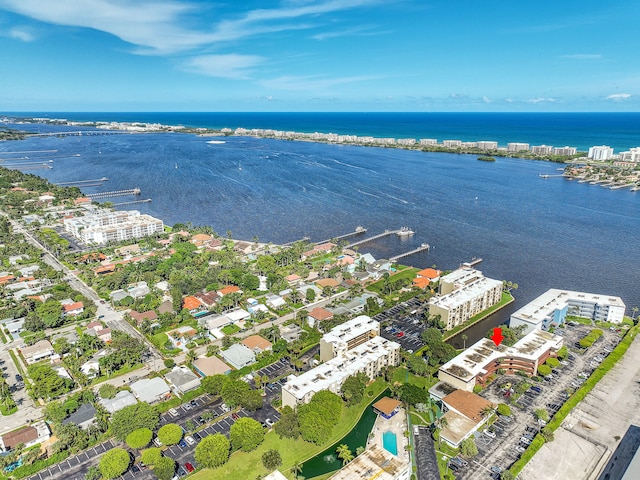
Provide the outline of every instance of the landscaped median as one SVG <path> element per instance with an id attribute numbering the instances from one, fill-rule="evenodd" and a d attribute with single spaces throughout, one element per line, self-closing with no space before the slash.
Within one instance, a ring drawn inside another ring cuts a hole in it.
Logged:
<path id="1" fill-rule="evenodd" d="M 615 348 L 594 371 L 584 384 L 566 401 L 554 416 L 547 426 L 550 430 L 555 431 L 578 403 L 583 400 L 586 396 L 595 386 L 613 367 L 625 353 L 631 344 L 636 335 L 640 330 L 640 325 L 630 328 L 622 340 Z M 539 433 L 517 462 L 511 467 L 510 471 L 514 476 L 518 475 L 544 443 L 542 436 Z"/>
<path id="2" fill-rule="evenodd" d="M 254 479 L 258 476 L 268 473 L 262 463 L 262 455 L 269 450 L 278 450 L 282 458 L 282 466 L 278 469 L 292 479 L 292 467 L 297 463 L 302 463 L 321 452 L 329 446 L 337 442 L 350 432 L 373 400 L 379 396 L 387 387 L 386 381 L 378 380 L 367 387 L 365 394 L 360 404 L 350 407 L 343 408 L 340 420 L 334 429 L 333 434 L 323 445 L 318 445 L 298 439 L 280 438 L 273 430 L 267 433 L 262 444 L 255 450 L 247 453 L 238 451 L 231 455 L 228 462 L 218 468 L 202 470 L 191 477 L 195 480 L 226 480 L 231 478 Z"/>

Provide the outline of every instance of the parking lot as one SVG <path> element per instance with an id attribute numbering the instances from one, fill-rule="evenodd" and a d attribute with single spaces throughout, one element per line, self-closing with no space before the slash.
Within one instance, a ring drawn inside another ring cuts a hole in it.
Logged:
<path id="1" fill-rule="evenodd" d="M 394 341 L 400 344 L 402 348 L 412 353 L 425 346 L 421 339 L 421 335 L 425 328 L 423 321 L 423 313 L 426 305 L 415 298 L 413 298 L 376 315 L 373 318 L 381 323 L 381 337 Z"/>
<path id="2" fill-rule="evenodd" d="M 83 480 L 89 468 L 93 465 L 97 465 L 99 461 L 99 457 L 107 451 L 115 447 L 114 441 L 110 440 L 82 452 L 48 468 L 37 473 L 29 478 L 29 480 L 53 480 L 58 479 Z M 151 476 L 147 477 L 140 476 L 135 478 L 151 478 Z M 122 476 L 128 480 L 130 477 Z"/>
<path id="3" fill-rule="evenodd" d="M 293 372 L 293 370 L 288 360 L 284 359 L 281 359 L 276 362 L 272 364 L 266 366 L 256 372 L 259 375 L 264 377 L 266 375 L 271 380 L 281 377 Z"/>
<path id="4" fill-rule="evenodd" d="M 434 443 L 429 428 L 422 426 L 415 426 L 413 436 L 415 456 L 415 460 L 417 468 L 417 476 L 418 480 L 439 480 L 440 478 Z"/>
<path id="5" fill-rule="evenodd" d="M 467 466 L 453 466 L 457 478 L 474 479 L 499 478 L 500 472 L 510 467 L 522 454 L 546 423 L 535 418 L 535 411 L 540 408 L 545 408 L 551 419 L 569 397 L 568 393 L 578 388 L 591 374 L 596 367 L 617 344 L 620 338 L 619 334 L 607 330 L 601 338 L 585 351 L 576 349 L 574 344 L 594 327 L 580 325 L 568 326 L 562 331 L 571 355 L 555 369 L 551 376 L 543 381 L 536 382 L 517 376 L 504 376 L 499 378 L 480 394 L 495 404 L 502 403 L 510 404 L 512 416 L 508 417 L 497 416 L 497 420 L 489 427 L 476 433 L 474 438 L 480 454 L 469 460 Z M 517 395 L 518 387 L 524 383 L 531 385 L 520 396 L 516 402 L 509 402 L 511 395 Z M 507 384 L 511 384 L 510 388 L 505 388 Z"/>

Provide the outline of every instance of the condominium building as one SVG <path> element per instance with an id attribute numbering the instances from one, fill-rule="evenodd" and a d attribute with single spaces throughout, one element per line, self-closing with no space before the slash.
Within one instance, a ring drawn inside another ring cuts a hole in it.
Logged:
<path id="1" fill-rule="evenodd" d="M 633 147 L 635 148 L 631 148 L 629 151 L 621 152 L 620 155 L 620 159 L 621 161 L 630 162 L 640 162 L 640 147 Z"/>
<path id="2" fill-rule="evenodd" d="M 603 145 L 601 146 L 593 146 L 589 148 L 588 155 L 588 159 L 598 160 L 602 161 L 612 159 L 614 151 L 612 147 Z"/>
<path id="3" fill-rule="evenodd" d="M 511 326 L 525 325 L 529 332 L 537 328 L 547 330 L 551 327 L 556 327 L 564 323 L 567 315 L 582 317 L 597 321 L 605 321 L 618 324 L 623 320 L 626 307 L 621 298 L 614 296 L 556 289 L 551 289 L 546 292 L 512 314 L 509 321 Z"/>
<path id="4" fill-rule="evenodd" d="M 576 154 L 577 150 L 575 147 L 563 146 L 565 147 L 557 147 L 553 148 L 553 154 L 558 155 L 564 155 L 568 156 Z"/>
<path id="5" fill-rule="evenodd" d="M 164 226 L 163 221 L 135 210 L 126 211 L 99 210 L 84 216 L 64 219 L 64 229 L 84 244 L 102 244 L 112 241 L 117 242 L 150 235 L 163 232 Z"/>
<path id="6" fill-rule="evenodd" d="M 452 147 L 458 147 L 461 145 L 461 141 L 459 140 L 444 140 L 443 142 L 443 146 L 451 148 Z"/>
<path id="7" fill-rule="evenodd" d="M 513 142 L 507 144 L 507 150 L 508 152 L 512 152 L 529 151 L 530 147 L 530 143 L 521 143 Z"/>
<path id="8" fill-rule="evenodd" d="M 502 344 L 498 347 L 491 339 L 483 338 L 454 358 L 440 367 L 438 375 L 440 382 L 445 383 L 456 389 L 472 392 L 476 383 L 485 383 L 488 378 L 499 370 L 512 374 L 518 371 L 531 375 L 535 374 L 539 365 L 545 362 L 547 358 L 556 354 L 563 344 L 563 338 L 548 332 L 536 328 L 511 347 Z M 430 389 L 431 394 L 438 391 L 446 391 L 446 389 L 438 389 L 437 385 Z"/>
<path id="9" fill-rule="evenodd" d="M 298 405 L 308 403 L 316 392 L 327 390 L 339 394 L 343 382 L 349 377 L 358 373 L 365 373 L 369 379 L 374 379 L 385 366 L 397 366 L 400 361 L 400 344 L 378 336 L 354 348 L 344 352 L 320 365 L 298 376 L 291 375 L 282 389 L 282 405 L 294 408 Z"/>
<path id="10" fill-rule="evenodd" d="M 498 143 L 495 141 L 478 141 L 477 144 L 477 148 L 481 149 L 482 150 L 494 150 L 498 148 Z"/>
<path id="11" fill-rule="evenodd" d="M 465 322 L 475 315 L 500 302 L 502 295 L 503 283 L 498 280 L 487 278 L 479 271 L 469 267 L 464 267 L 440 278 L 440 296 L 432 297 L 429 301 L 429 312 L 431 316 L 440 315 L 440 320 L 446 324 L 446 329 L 450 329 Z"/>
<path id="12" fill-rule="evenodd" d="M 539 155 L 548 155 L 552 153 L 554 147 L 545 145 L 541 145 L 539 146 L 532 146 L 531 149 L 531 153 Z"/>
<path id="13" fill-rule="evenodd" d="M 379 322 L 365 315 L 361 315 L 357 317 L 333 328 L 330 332 L 324 334 L 320 341 L 320 360 L 325 362 L 362 344 L 379 335 L 380 331 L 380 326 Z"/>
<path id="14" fill-rule="evenodd" d="M 437 145 L 437 139 L 420 139 L 419 143 L 422 147 L 423 146 Z"/>

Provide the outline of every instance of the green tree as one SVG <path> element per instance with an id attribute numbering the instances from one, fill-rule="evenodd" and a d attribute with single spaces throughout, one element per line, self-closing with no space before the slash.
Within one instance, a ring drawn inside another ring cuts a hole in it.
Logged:
<path id="1" fill-rule="evenodd" d="M 213 395 L 220 395 L 224 386 L 232 380 L 226 375 L 219 374 L 219 375 L 208 376 L 202 379 L 201 383 L 201 387 L 204 391 Z"/>
<path id="2" fill-rule="evenodd" d="M 264 440 L 265 431 L 260 422 L 248 417 L 243 417 L 236 421 L 231 427 L 229 437 L 234 450 L 252 451 L 256 449 Z"/>
<path id="3" fill-rule="evenodd" d="M 282 463 L 282 459 L 279 450 L 271 449 L 267 451 L 262 455 L 262 462 L 264 466 L 267 470 L 274 470 L 278 468 Z"/>
<path id="4" fill-rule="evenodd" d="M 101 385 L 99 389 L 99 395 L 104 399 L 112 399 L 116 396 L 117 392 L 117 391 L 116 387 L 110 384 L 106 383 L 102 385 Z"/>
<path id="5" fill-rule="evenodd" d="M 502 472 L 500 476 L 500 480 L 514 480 L 517 478 L 516 477 L 510 470 L 506 470 Z"/>
<path id="6" fill-rule="evenodd" d="M 286 438 L 297 439 L 300 435 L 300 429 L 297 412 L 288 406 L 284 406 L 279 421 L 275 423 L 273 428 L 280 438 Z"/>
<path id="7" fill-rule="evenodd" d="M 115 478 L 123 474 L 128 468 L 131 461 L 131 457 L 127 451 L 121 448 L 115 448 L 106 452 L 100 459 L 99 468 L 100 472 L 104 478 L 109 479 Z"/>
<path id="8" fill-rule="evenodd" d="M 157 436 L 159 440 L 162 444 L 167 446 L 176 444 L 182 439 L 183 435 L 183 431 L 181 427 L 176 424 L 170 423 L 161 427 L 158 431 Z"/>
<path id="9" fill-rule="evenodd" d="M 497 408 L 497 412 L 499 415 L 506 416 L 510 416 L 511 414 L 511 408 L 507 405 L 503 403 L 500 403 Z"/>
<path id="10" fill-rule="evenodd" d="M 308 302 L 312 302 L 315 300 L 316 296 L 316 291 L 311 288 L 310 288 L 306 290 L 306 299 Z"/>
<path id="11" fill-rule="evenodd" d="M 544 438 L 545 442 L 550 442 L 554 440 L 554 433 L 552 429 L 550 427 L 546 426 L 540 432 L 541 436 Z"/>
<path id="12" fill-rule="evenodd" d="M 170 480 L 173 478 L 176 468 L 176 463 L 174 459 L 167 457 L 162 456 L 155 464 L 154 467 L 154 472 L 158 479 L 159 480 Z"/>
<path id="13" fill-rule="evenodd" d="M 550 357 L 546 360 L 545 364 L 552 368 L 555 368 L 559 366 L 560 364 L 559 360 L 558 359 L 553 357 Z"/>
<path id="14" fill-rule="evenodd" d="M 549 420 L 549 415 L 546 409 L 544 408 L 537 408 L 534 413 L 536 418 L 539 419 L 543 420 L 544 422 L 548 422 Z"/>
<path id="15" fill-rule="evenodd" d="M 568 349 L 566 345 L 564 345 L 557 351 L 558 358 L 562 359 L 560 360 L 567 358 L 569 353 Z"/>
<path id="16" fill-rule="evenodd" d="M 366 374 L 360 372 L 347 378 L 343 383 L 341 387 L 341 392 L 348 406 L 357 404 L 361 401 L 367 384 L 369 379 Z"/>
<path id="17" fill-rule="evenodd" d="M 301 435 L 306 440 L 318 444 L 322 444 L 330 437 L 334 427 L 339 421 L 343 404 L 342 399 L 337 395 L 329 391 L 320 391 L 315 394 L 309 403 L 302 405 L 298 408 L 298 417 Z"/>
<path id="18" fill-rule="evenodd" d="M 242 404 L 244 398 L 248 395 L 252 388 L 245 382 L 241 380 L 230 380 L 222 387 L 221 394 L 224 402 L 229 406 L 234 407 Z"/>
<path id="19" fill-rule="evenodd" d="M 354 457 L 353 454 L 349 448 L 346 444 L 342 444 L 338 446 L 336 450 L 338 455 L 338 458 L 342 459 L 343 463 L 343 465 L 345 465 L 351 461 L 352 461 Z"/>
<path id="20" fill-rule="evenodd" d="M 84 480 L 100 480 L 102 476 L 98 467 L 96 466 L 90 466 L 86 473 L 84 477 Z"/>
<path id="21" fill-rule="evenodd" d="M 195 458 L 197 463 L 208 468 L 214 468 L 222 465 L 228 461 L 231 446 L 229 440 L 222 433 L 217 433 L 213 435 L 210 435 L 201 440 L 195 450 Z"/>
<path id="22" fill-rule="evenodd" d="M 128 434 L 125 441 L 128 446 L 132 449 L 141 449 L 147 447 L 151 441 L 153 436 L 153 432 L 148 428 L 140 428 Z"/>
<path id="23" fill-rule="evenodd" d="M 142 452 L 141 459 L 144 464 L 148 466 L 154 466 L 162 456 L 162 452 L 160 448 L 153 447 L 147 449 Z"/>
<path id="24" fill-rule="evenodd" d="M 539 365 L 538 368 L 538 374 L 542 376 L 546 376 L 550 374 L 551 374 L 551 367 L 550 367 L 546 365 Z"/>
<path id="25" fill-rule="evenodd" d="M 147 428 L 154 431 L 159 421 L 159 414 L 156 408 L 149 405 L 143 402 L 141 402 L 128 406 L 114 413 L 112 417 L 111 431 L 118 440 L 125 440 L 128 434 L 140 428 Z"/>
<path id="26" fill-rule="evenodd" d="M 460 449 L 462 455 L 466 457 L 472 457 L 478 455 L 478 450 L 473 438 L 469 437 L 461 442 Z"/>

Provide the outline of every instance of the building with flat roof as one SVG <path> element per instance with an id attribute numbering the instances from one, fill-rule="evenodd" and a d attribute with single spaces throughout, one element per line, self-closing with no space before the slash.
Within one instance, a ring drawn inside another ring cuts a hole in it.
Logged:
<path id="1" fill-rule="evenodd" d="M 377 336 L 351 349 L 342 351 L 337 356 L 314 368 L 298 376 L 291 375 L 282 389 L 282 400 L 283 406 L 287 405 L 293 408 L 300 404 L 308 403 L 316 392 L 327 390 L 339 394 L 342 383 L 350 376 L 360 373 L 366 374 L 369 379 L 374 379 L 385 366 L 397 366 L 400 361 L 400 344 Z"/>
<path id="2" fill-rule="evenodd" d="M 613 156 L 614 150 L 611 146 L 602 145 L 600 146 L 593 146 L 589 148 L 588 153 L 588 158 L 590 159 L 602 161 L 610 160 Z"/>
<path id="3" fill-rule="evenodd" d="M 95 423 L 96 419 L 96 410 L 94 406 L 88 403 L 84 403 L 78 409 L 78 410 L 62 421 L 63 425 L 69 424 L 73 424 L 79 427 L 84 430 L 86 430 Z"/>
<path id="4" fill-rule="evenodd" d="M 263 480 L 288 480 L 279 470 L 275 470 L 266 476 Z"/>
<path id="5" fill-rule="evenodd" d="M 553 150 L 553 146 L 542 145 L 538 145 L 540 146 L 532 146 L 530 150 L 531 150 L 531 153 L 539 155 L 547 155 L 551 154 Z"/>
<path id="6" fill-rule="evenodd" d="M 140 214 L 138 210 L 124 211 L 100 210 L 79 217 L 65 218 L 63 222 L 65 230 L 84 244 L 104 244 L 110 241 L 117 242 L 150 235 L 163 232 L 164 226 L 163 221 L 146 214 Z"/>
<path id="7" fill-rule="evenodd" d="M 596 321 L 604 321 L 619 324 L 623 321 L 626 307 L 621 298 L 616 296 L 555 289 L 551 289 L 510 315 L 510 326 L 526 325 L 528 333 L 537 328 L 547 330 L 551 327 L 556 327 L 564 323 L 567 315 L 586 318 Z"/>
<path id="8" fill-rule="evenodd" d="M 379 322 L 365 315 L 361 315 L 357 317 L 333 328 L 330 332 L 324 334 L 320 341 L 320 361 L 327 361 L 341 354 L 358 346 L 379 335 L 380 331 L 380 327 Z"/>
<path id="9" fill-rule="evenodd" d="M 150 404 L 167 399 L 170 395 L 170 389 L 164 380 L 159 377 L 149 379 L 145 378 L 137 381 L 130 386 L 133 393 L 139 400 Z"/>
<path id="10" fill-rule="evenodd" d="M 553 150 L 553 154 L 558 155 L 575 155 L 577 151 L 578 150 L 574 147 L 565 146 L 563 147 L 554 147 Z"/>
<path id="11" fill-rule="evenodd" d="M 372 445 L 333 475 L 328 480 L 408 480 L 411 476 L 411 466 L 410 462 L 404 462 L 400 458 L 393 455 L 377 445 Z"/>
<path id="12" fill-rule="evenodd" d="M 530 147 L 530 144 L 528 143 L 511 142 L 507 144 L 507 150 L 508 152 L 512 152 L 529 151 Z"/>
<path id="13" fill-rule="evenodd" d="M 500 302 L 502 298 L 503 283 L 498 280 L 487 278 L 479 271 L 469 267 L 463 267 L 440 278 L 440 289 L 441 295 L 433 297 L 429 300 L 429 314 L 433 316 L 440 315 L 441 321 L 445 323 L 448 330 L 465 322 L 475 315 Z"/>
<path id="14" fill-rule="evenodd" d="M 563 344 L 563 338 L 540 329 L 536 329 L 525 336 L 511 347 L 504 345 L 496 346 L 494 342 L 487 338 L 483 338 L 440 367 L 438 375 L 440 382 L 444 382 L 458 389 L 471 392 L 476 383 L 485 383 L 490 376 L 501 370 L 511 374 L 520 371 L 530 375 L 535 374 L 539 365 L 543 363 L 547 358 L 556 354 Z M 429 391 L 433 394 L 438 390 L 433 387 Z"/>

